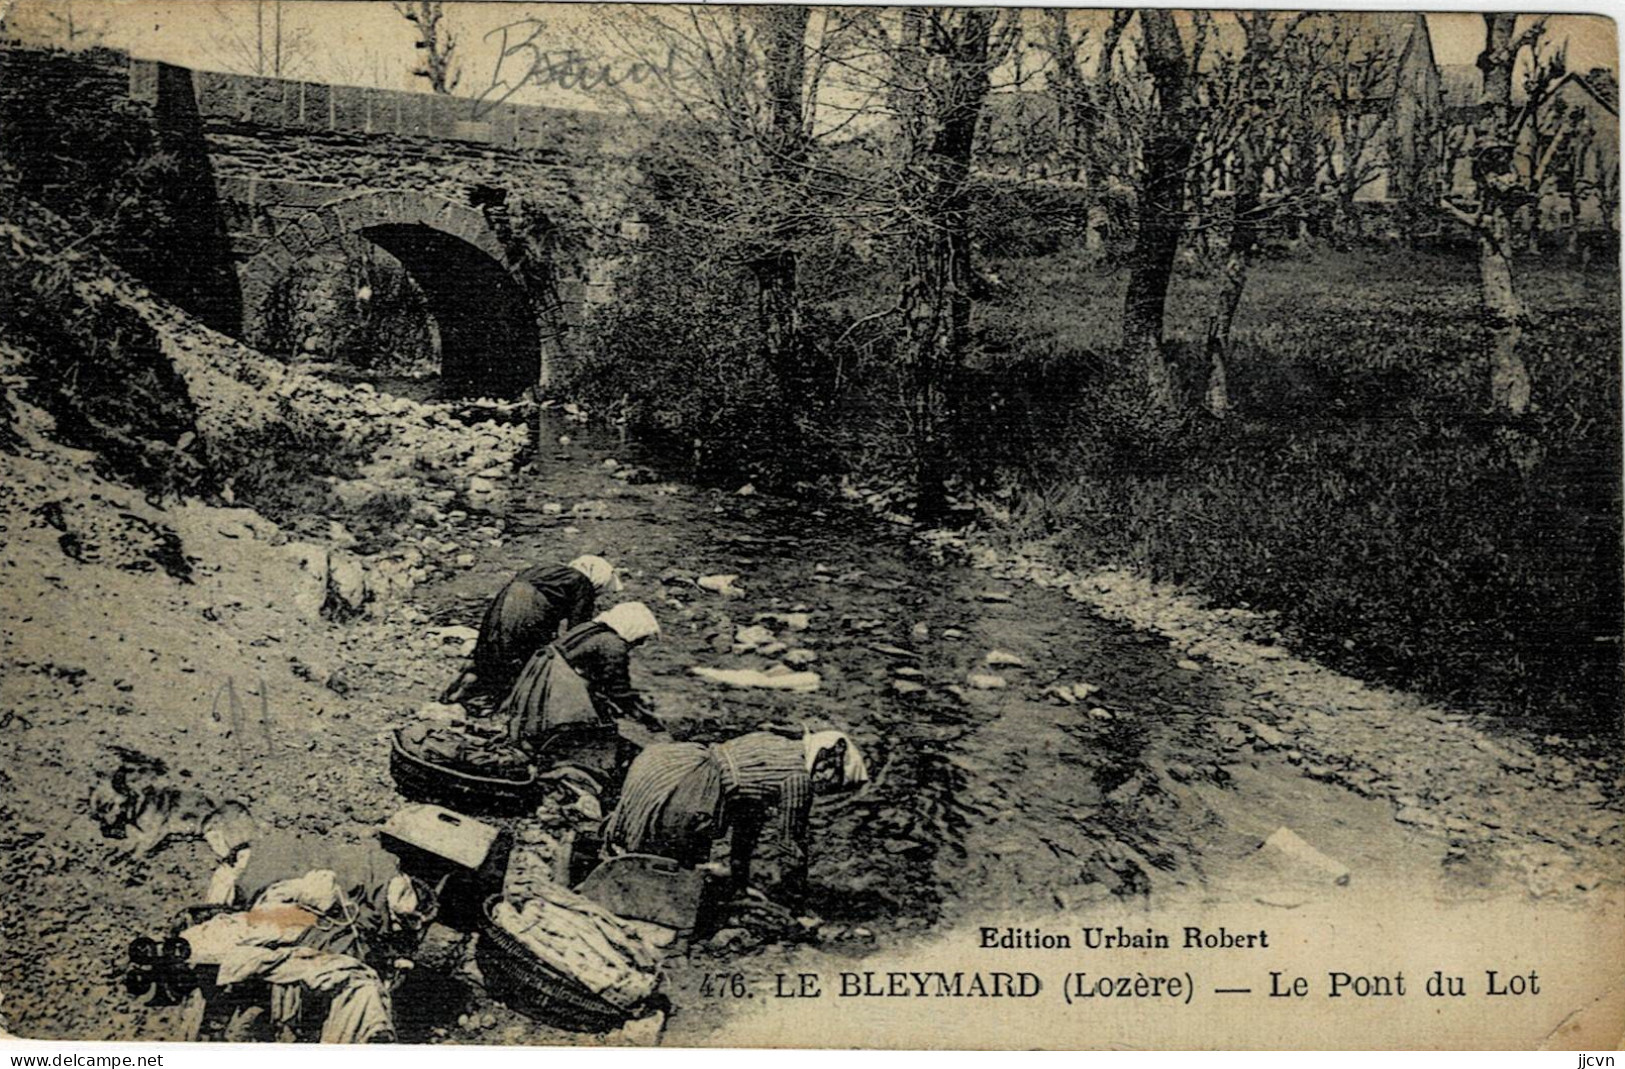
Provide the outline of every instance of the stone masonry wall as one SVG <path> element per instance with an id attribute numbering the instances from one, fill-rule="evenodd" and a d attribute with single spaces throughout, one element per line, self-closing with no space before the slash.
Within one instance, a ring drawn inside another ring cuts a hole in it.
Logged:
<path id="1" fill-rule="evenodd" d="M 408 191 L 462 205 L 473 204 L 481 189 L 500 188 L 529 215 L 540 213 L 547 218 L 558 301 L 566 323 L 582 323 L 592 307 L 610 300 L 615 268 L 625 254 L 626 192 L 637 179 L 630 130 L 611 117 L 549 108 L 505 104 L 487 107 L 470 98 L 193 71 L 192 82 L 227 223 L 240 260 L 252 259 L 288 225 L 325 204 L 365 190 Z M 137 101 L 155 96 L 158 64 L 137 60 L 129 65 L 129 93 Z"/>

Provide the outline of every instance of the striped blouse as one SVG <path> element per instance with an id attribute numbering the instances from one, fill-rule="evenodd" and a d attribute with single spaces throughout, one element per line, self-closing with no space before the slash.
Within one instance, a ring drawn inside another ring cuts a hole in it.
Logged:
<path id="1" fill-rule="evenodd" d="M 711 751 L 721 770 L 724 794 L 730 802 L 737 799 L 778 808 L 780 829 L 787 846 L 798 858 L 804 855 L 807 839 L 807 823 L 812 800 L 812 781 L 806 769 L 803 742 L 767 732 L 753 732 L 713 746 Z"/>

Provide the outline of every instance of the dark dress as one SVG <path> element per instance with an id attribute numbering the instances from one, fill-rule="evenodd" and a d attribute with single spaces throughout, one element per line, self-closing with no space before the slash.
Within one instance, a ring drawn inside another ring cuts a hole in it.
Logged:
<path id="1" fill-rule="evenodd" d="M 603 622 L 594 620 L 574 627 L 553 643 L 533 654 L 496 714 L 508 722 L 510 742 L 532 750 L 560 726 L 599 723 L 611 726 L 617 716 L 633 714 L 639 699 L 630 682 L 630 645 Z"/>
<path id="2" fill-rule="evenodd" d="M 606 624 L 599 621 L 591 621 L 571 628 L 554 644 L 564 660 L 585 682 L 598 710 L 610 717 L 636 704 L 638 696 L 630 681 L 630 645 Z"/>
<path id="3" fill-rule="evenodd" d="M 472 660 L 475 674 L 475 687 L 495 701 L 501 700 L 512 688 L 529 658 L 559 636 L 561 628 L 573 628 L 591 619 L 595 611 L 596 589 L 587 575 L 567 565 L 536 566 L 520 572 L 493 598 L 483 619 Z"/>

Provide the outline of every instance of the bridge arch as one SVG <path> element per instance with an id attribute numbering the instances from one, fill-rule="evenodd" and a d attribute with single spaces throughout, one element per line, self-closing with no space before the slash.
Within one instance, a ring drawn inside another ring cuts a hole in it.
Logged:
<path id="1" fill-rule="evenodd" d="M 282 226 L 273 240 L 239 267 L 244 336 L 254 338 L 262 325 L 273 290 L 299 260 L 340 243 L 348 235 L 359 235 L 394 256 L 417 284 L 439 331 L 442 390 L 455 395 L 513 396 L 546 377 L 548 345 L 559 335 L 556 309 L 537 288 L 550 266 L 516 262 L 527 253 L 506 242 L 479 209 L 427 193 L 370 191 L 340 195 Z"/>

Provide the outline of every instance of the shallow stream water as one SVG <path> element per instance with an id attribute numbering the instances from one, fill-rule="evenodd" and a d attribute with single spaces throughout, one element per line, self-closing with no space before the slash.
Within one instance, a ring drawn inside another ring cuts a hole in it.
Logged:
<path id="1" fill-rule="evenodd" d="M 1189 838 L 1205 817 L 1185 809 L 1161 767 L 1176 757 L 1199 778 L 1222 779 L 1224 773 L 1184 751 L 1197 741 L 1211 698 L 1199 675 L 1181 669 L 1166 642 L 1103 621 L 1056 591 L 1000 583 L 911 539 L 910 530 L 851 507 L 616 479 L 615 470 L 644 460 L 615 437 L 549 422 L 535 470 L 508 479 L 502 545 L 478 549 L 473 567 L 417 590 L 418 603 L 437 623 L 476 626 L 486 599 L 518 569 L 598 552 L 626 570 L 624 599 L 648 601 L 664 624 L 664 639 L 636 654 L 633 674 L 676 739 L 714 741 L 768 724 L 848 729 L 869 760 L 874 780 L 860 795 L 814 808 L 812 877 L 816 909 L 825 919 L 909 927 L 933 924 L 967 910 L 1049 908 L 1196 878 Z M 690 675 L 691 665 L 767 669 L 773 659 L 729 652 L 733 632 L 765 613 L 809 613 L 807 631 L 780 630 L 781 641 L 816 652 L 821 687 L 811 695 L 720 688 Z M 1053 683 L 1087 683 L 1100 689 L 1083 702 L 1066 706 L 1043 692 Z M 735 574 L 743 597 L 729 598 L 700 589 L 691 580 L 707 574 Z M 994 649 L 1017 655 L 1023 667 L 985 665 Z M 997 690 L 973 687 L 973 673 L 1003 680 Z"/>

